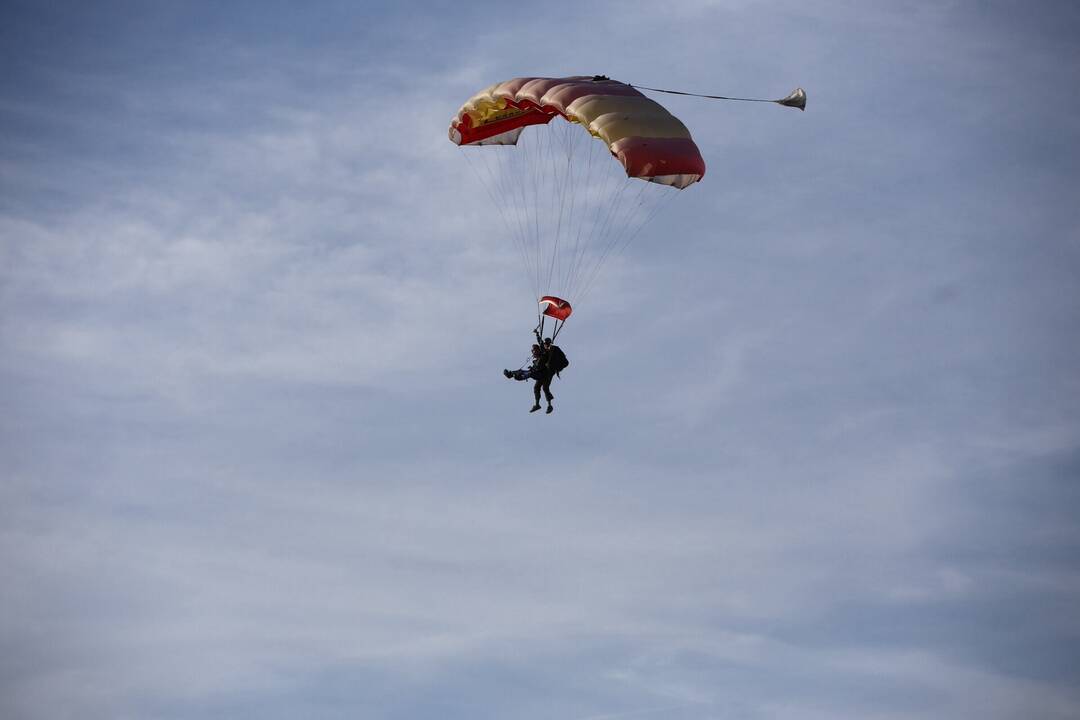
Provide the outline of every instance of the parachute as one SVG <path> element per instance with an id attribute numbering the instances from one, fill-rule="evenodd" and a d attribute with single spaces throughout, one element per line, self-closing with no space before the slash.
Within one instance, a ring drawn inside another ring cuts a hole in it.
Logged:
<path id="1" fill-rule="evenodd" d="M 474 96 L 463 105 L 450 128 L 450 139 L 458 145 L 515 145 L 526 126 L 548 123 L 557 116 L 582 126 L 592 135 L 603 140 L 613 156 L 618 158 L 629 177 L 640 178 L 682 189 L 701 179 L 705 172 L 705 164 L 687 128 L 664 108 L 629 85 L 600 76 L 561 78 L 520 78 L 496 84 Z"/>
<path id="2" fill-rule="evenodd" d="M 564 323 L 572 311 L 568 298 L 578 304 L 588 294 L 605 262 L 620 253 L 678 192 L 699 181 L 705 175 L 705 163 L 686 126 L 662 106 L 629 85 L 600 75 L 557 78 L 518 78 L 492 85 L 466 101 L 451 121 L 448 137 L 461 149 L 517 247 L 528 284 L 539 299 L 539 322 L 548 317 Z"/>

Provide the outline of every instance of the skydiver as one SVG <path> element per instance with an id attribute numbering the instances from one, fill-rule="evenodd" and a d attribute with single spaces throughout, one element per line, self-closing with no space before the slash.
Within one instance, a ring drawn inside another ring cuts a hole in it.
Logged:
<path id="1" fill-rule="evenodd" d="M 558 374 L 570 364 L 564 352 L 557 346 L 553 344 L 552 338 L 544 338 L 541 351 L 545 357 L 547 367 L 553 375 L 562 377 Z"/>
<path id="2" fill-rule="evenodd" d="M 540 364 L 536 371 L 532 376 L 535 380 L 533 389 L 534 393 L 534 404 L 529 413 L 537 411 L 541 408 L 540 401 L 541 389 L 543 392 L 547 402 L 546 414 L 552 413 L 554 408 L 552 404 L 553 396 L 550 389 L 550 384 L 555 374 L 548 365 L 548 356 L 541 347 L 540 356 Z"/>
<path id="3" fill-rule="evenodd" d="M 529 367 L 512 371 L 504 368 L 503 373 L 506 378 L 521 381 L 533 378 L 539 371 L 542 361 L 542 354 L 540 344 L 533 344 L 531 348 L 531 357 Z"/>
<path id="4" fill-rule="evenodd" d="M 540 397 L 542 390 L 548 403 L 547 414 L 553 413 L 553 395 L 550 390 L 550 382 L 555 373 L 548 366 L 548 357 L 545 353 L 543 344 L 534 344 L 531 349 L 531 363 L 528 369 L 521 369 L 513 371 L 504 368 L 503 374 L 507 378 L 522 381 L 530 379 L 534 380 L 534 404 L 529 413 L 541 410 Z M 548 341 L 549 347 L 551 341 L 549 337 Z"/>
<path id="5" fill-rule="evenodd" d="M 552 404 L 553 396 L 550 389 L 550 382 L 564 369 L 569 366 L 569 362 L 561 348 L 553 344 L 553 339 L 549 337 L 542 340 L 540 355 L 542 360 L 540 371 L 532 376 L 536 379 L 534 386 L 534 405 L 529 412 L 534 412 L 540 409 L 540 395 L 542 390 L 548 405 L 545 413 L 550 414 L 554 409 Z M 539 333 L 536 334 L 539 340 Z"/>

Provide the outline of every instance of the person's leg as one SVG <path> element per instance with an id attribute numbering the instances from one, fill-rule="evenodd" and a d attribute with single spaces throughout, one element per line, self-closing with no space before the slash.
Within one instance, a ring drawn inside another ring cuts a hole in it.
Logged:
<path id="1" fill-rule="evenodd" d="M 542 379 L 538 377 L 535 381 L 533 391 L 534 389 L 534 405 L 529 412 L 533 412 L 539 410 L 541 406 L 540 404 L 541 386 Z"/>

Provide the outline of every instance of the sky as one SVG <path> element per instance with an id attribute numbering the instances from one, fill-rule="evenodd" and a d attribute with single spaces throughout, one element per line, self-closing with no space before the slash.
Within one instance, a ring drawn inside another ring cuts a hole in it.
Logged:
<path id="1" fill-rule="evenodd" d="M 1080 717 L 1080 105 L 1075 89 L 1080 8 L 1071 2 L 623 1 L 586 3 L 5 2 L 0 7 L 0 604 L 0 716 L 14 720 L 235 718 L 809 720 L 846 718 L 1059 719 Z M 776 98 L 806 87 L 808 110 L 653 95 L 688 125 L 709 167 L 605 271 L 558 339 L 572 364 L 554 384 L 555 414 L 529 414 L 530 388 L 500 376 L 527 351 L 536 305 L 503 226 L 445 131 L 458 106 L 481 88 L 510 77 L 583 75 L 709 94 Z"/>

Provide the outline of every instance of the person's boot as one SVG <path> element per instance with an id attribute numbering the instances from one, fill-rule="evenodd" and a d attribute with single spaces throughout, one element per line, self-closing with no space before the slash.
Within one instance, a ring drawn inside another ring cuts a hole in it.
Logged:
<path id="1" fill-rule="evenodd" d="M 541 407 L 539 404 L 535 404 L 530 410 L 529 412 L 531 413 L 537 411 L 541 409 Z"/>
<path id="2" fill-rule="evenodd" d="M 513 373 L 509 370 L 504 368 L 503 372 L 504 376 L 508 379 L 512 378 L 513 377 Z"/>
<path id="3" fill-rule="evenodd" d="M 546 410 L 546 414 L 551 414 L 553 411 L 553 405 L 549 404 L 548 405 Z"/>

